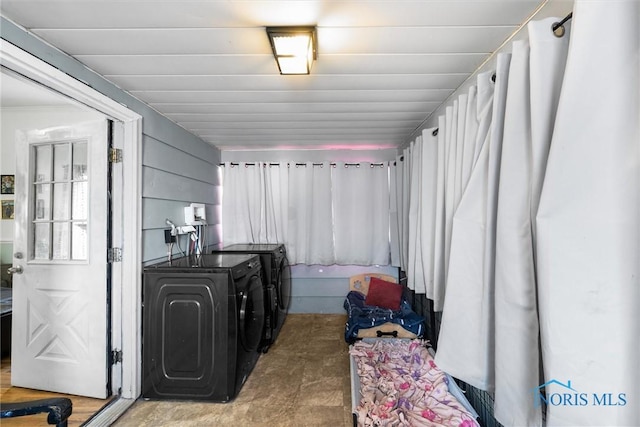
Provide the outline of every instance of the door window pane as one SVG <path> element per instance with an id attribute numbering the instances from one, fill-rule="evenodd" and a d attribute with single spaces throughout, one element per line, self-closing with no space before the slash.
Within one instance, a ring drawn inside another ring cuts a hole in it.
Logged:
<path id="1" fill-rule="evenodd" d="M 50 204 L 50 192 L 51 184 L 35 184 L 35 220 L 47 220 L 51 219 Z"/>
<path id="2" fill-rule="evenodd" d="M 54 147 L 54 181 L 64 181 L 70 179 L 69 172 L 69 161 L 70 157 L 69 148 L 69 144 L 55 144 Z"/>
<path id="3" fill-rule="evenodd" d="M 72 247 L 72 260 L 83 260 L 87 259 L 87 223 L 83 222 L 73 223 L 72 228 L 72 237 L 71 241 Z"/>
<path id="4" fill-rule="evenodd" d="M 88 186 L 88 182 L 84 182 L 74 182 L 72 186 L 73 189 L 72 194 L 72 219 L 77 220 L 87 220 Z"/>
<path id="5" fill-rule="evenodd" d="M 73 180 L 87 180 L 87 143 L 75 143 L 73 146 Z"/>
<path id="6" fill-rule="evenodd" d="M 57 260 L 69 260 L 69 223 L 65 222 L 55 223 L 54 221 L 53 226 L 53 253 L 52 259 Z"/>
<path id="7" fill-rule="evenodd" d="M 70 196 L 69 191 L 70 185 L 66 183 L 62 184 L 54 184 L 53 201 L 53 220 L 66 220 L 70 219 Z"/>
<path id="8" fill-rule="evenodd" d="M 34 178 L 33 176 L 35 182 L 42 182 L 51 180 L 51 145 L 42 145 L 40 146 L 36 146 L 35 151 L 35 165 Z"/>
<path id="9" fill-rule="evenodd" d="M 51 240 L 50 231 L 50 223 L 36 223 L 34 231 L 34 251 L 33 258 L 37 260 L 49 260 L 50 256 L 49 250 L 50 238 Z"/>

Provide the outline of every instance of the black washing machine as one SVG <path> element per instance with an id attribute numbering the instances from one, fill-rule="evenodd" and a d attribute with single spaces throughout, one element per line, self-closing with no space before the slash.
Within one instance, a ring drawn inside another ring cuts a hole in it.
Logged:
<path id="1" fill-rule="evenodd" d="M 291 300 L 291 278 L 289 265 L 284 244 L 232 244 L 212 252 L 217 253 L 259 254 L 261 260 L 265 290 L 265 298 L 266 322 L 261 345 L 262 352 L 266 352 L 271 344 L 275 342 L 287 315 Z"/>
<path id="2" fill-rule="evenodd" d="M 227 253 L 184 257 L 144 268 L 143 291 L 143 360 L 142 397 L 153 399 L 177 399 L 227 402 L 236 396 L 259 358 L 265 319 L 263 286 L 261 276 L 260 258 L 255 255 Z"/>

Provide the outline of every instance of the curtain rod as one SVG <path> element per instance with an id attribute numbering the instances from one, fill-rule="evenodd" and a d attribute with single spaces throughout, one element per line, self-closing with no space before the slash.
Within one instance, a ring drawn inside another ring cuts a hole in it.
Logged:
<path id="1" fill-rule="evenodd" d="M 290 167 L 291 165 L 300 166 L 307 166 L 307 163 L 286 163 L 287 167 Z M 282 165 L 278 162 L 274 163 L 269 162 L 265 162 L 263 166 L 278 166 Z M 344 166 L 347 167 L 351 166 L 360 167 L 360 163 L 345 163 Z M 383 162 L 379 163 L 371 163 L 370 166 L 371 167 L 379 166 L 382 167 L 386 164 Z M 318 166 L 322 167 L 325 163 L 312 163 L 313 166 Z M 251 166 L 255 166 L 257 163 L 245 163 L 245 167 Z M 232 167 L 235 166 L 239 166 L 240 163 L 229 162 Z M 332 162 L 328 164 L 333 167 L 336 167 L 337 163 Z M 219 166 L 225 166 L 225 163 L 220 163 Z"/>

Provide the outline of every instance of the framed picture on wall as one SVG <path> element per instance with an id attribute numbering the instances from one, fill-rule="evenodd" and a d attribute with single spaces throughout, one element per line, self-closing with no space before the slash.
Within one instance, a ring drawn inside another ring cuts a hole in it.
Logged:
<path id="1" fill-rule="evenodd" d="M 15 176 L 13 175 L 0 175 L 1 186 L 0 190 L 0 194 L 14 194 L 15 182 Z"/>
<path id="2" fill-rule="evenodd" d="M 4 219 L 9 219 L 13 220 L 14 218 L 14 200 L 2 200 L 1 203 L 1 208 L 2 212 L 1 217 L 4 221 Z"/>

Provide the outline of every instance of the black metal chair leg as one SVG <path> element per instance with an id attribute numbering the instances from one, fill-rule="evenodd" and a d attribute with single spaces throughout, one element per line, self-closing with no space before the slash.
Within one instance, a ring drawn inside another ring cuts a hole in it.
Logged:
<path id="1" fill-rule="evenodd" d="M 0 403 L 0 418 L 7 418 L 31 415 L 48 412 L 47 423 L 59 427 L 67 427 L 67 421 L 72 412 L 72 401 L 67 398 L 52 398 L 24 402 L 6 403 Z"/>

